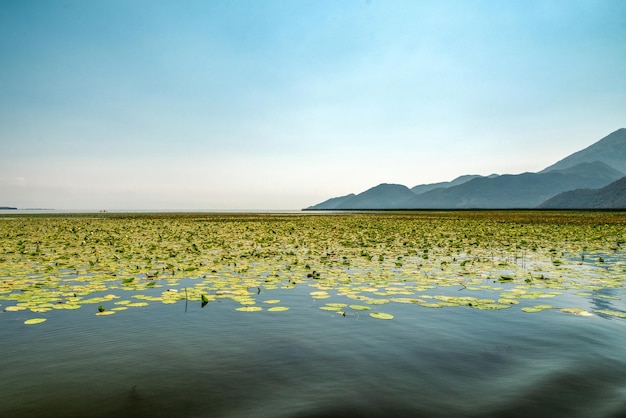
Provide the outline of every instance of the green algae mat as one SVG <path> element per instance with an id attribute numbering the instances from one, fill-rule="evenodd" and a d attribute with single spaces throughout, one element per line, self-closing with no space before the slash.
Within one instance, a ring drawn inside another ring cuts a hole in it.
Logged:
<path id="1" fill-rule="evenodd" d="M 42 326 L 55 319 L 55 310 L 86 310 L 111 321 L 129 309 L 137 309 L 154 304 L 180 304 L 182 310 L 192 303 L 202 307 L 228 298 L 232 303 L 220 305 L 250 315 L 289 315 L 292 307 L 282 302 L 279 296 L 303 287 L 318 312 L 363 320 L 394 320 L 393 304 L 414 304 L 417 316 L 420 309 L 475 309 L 495 311 L 514 309 L 536 316 L 551 312 L 579 316 L 626 317 L 624 303 L 626 272 L 626 212 L 467 211 L 459 212 L 426 212 L 261 214 L 166 214 L 16 215 L 0 217 L 0 309 L 4 315 L 20 315 L 25 325 Z M 606 301 L 600 308 L 588 302 L 592 299 Z"/>

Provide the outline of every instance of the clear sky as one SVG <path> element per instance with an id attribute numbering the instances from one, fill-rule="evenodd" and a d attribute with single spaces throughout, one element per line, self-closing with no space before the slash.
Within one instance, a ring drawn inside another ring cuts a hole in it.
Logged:
<path id="1" fill-rule="evenodd" d="M 538 171 L 626 125 L 626 0 L 433 0 L 286 0 L 274 1 L 252 0 L 129 0 L 0 0 L 0 206 L 92 209 L 299 209 L 336 196 L 361 192 L 382 182 L 408 185 L 451 180 L 460 175 Z"/>

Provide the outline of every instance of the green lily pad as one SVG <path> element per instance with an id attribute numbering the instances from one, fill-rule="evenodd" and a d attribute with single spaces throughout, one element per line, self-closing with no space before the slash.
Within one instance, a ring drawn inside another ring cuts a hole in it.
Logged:
<path id="1" fill-rule="evenodd" d="M 28 325 L 37 324 L 44 322 L 48 319 L 46 318 L 33 318 L 24 321 L 24 324 Z"/>
<path id="2" fill-rule="evenodd" d="M 386 313 L 378 312 L 371 312 L 369 315 L 374 318 L 386 320 L 390 320 L 394 318 L 394 316 L 390 314 Z"/>
<path id="3" fill-rule="evenodd" d="M 338 311 L 342 310 L 342 308 L 340 307 L 324 305 L 319 307 L 320 310 L 331 311 L 335 312 Z"/>
<path id="4" fill-rule="evenodd" d="M 606 310 L 602 309 L 604 310 L 597 310 L 594 312 L 600 313 L 606 315 L 620 317 L 626 318 L 626 312 L 616 311 L 610 310 Z"/>
<path id="5" fill-rule="evenodd" d="M 289 307 L 280 306 L 276 306 L 268 309 L 268 312 L 278 312 L 285 311 L 289 310 Z"/>
<path id="6" fill-rule="evenodd" d="M 577 308 L 563 308 L 559 310 L 562 312 L 582 316 L 593 316 L 593 314 L 583 309 Z"/>
<path id="7" fill-rule="evenodd" d="M 358 305 L 354 304 L 353 305 L 349 305 L 350 308 L 354 310 L 362 311 L 367 310 L 371 310 L 371 307 L 362 305 Z"/>
<path id="8" fill-rule="evenodd" d="M 262 307 L 254 306 L 244 306 L 242 307 L 236 308 L 237 311 L 248 312 L 253 312 L 262 311 L 263 309 Z"/>
<path id="9" fill-rule="evenodd" d="M 150 305 L 146 302 L 136 302 L 132 303 L 129 303 L 124 306 L 131 307 L 144 307 Z"/>
<path id="10" fill-rule="evenodd" d="M 525 312 L 532 313 L 539 312 L 544 310 L 551 309 L 554 307 L 550 305 L 535 305 L 537 306 L 525 307 L 521 308 L 521 310 Z"/>

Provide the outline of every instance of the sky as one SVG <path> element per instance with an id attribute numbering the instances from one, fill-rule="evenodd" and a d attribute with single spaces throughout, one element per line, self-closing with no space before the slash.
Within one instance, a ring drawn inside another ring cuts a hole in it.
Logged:
<path id="1" fill-rule="evenodd" d="M 101 0 L 0 0 L 0 206 L 81 210 L 297 210 L 346 193 L 358 193 L 382 183 L 414 185 L 451 180 L 463 174 L 513 174 L 538 171 L 626 126 L 626 2 L 622 0 L 229 0 Z"/>

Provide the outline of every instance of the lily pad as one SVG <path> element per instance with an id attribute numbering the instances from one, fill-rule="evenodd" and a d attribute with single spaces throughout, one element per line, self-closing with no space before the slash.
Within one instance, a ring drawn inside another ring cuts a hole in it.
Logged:
<path id="1" fill-rule="evenodd" d="M 371 307 L 362 305 L 351 304 L 353 305 L 349 305 L 350 308 L 354 310 L 361 311 L 367 310 L 371 310 Z"/>
<path id="2" fill-rule="evenodd" d="M 285 311 L 289 310 L 289 307 L 280 306 L 276 306 L 268 309 L 268 312 L 278 312 Z"/>
<path id="3" fill-rule="evenodd" d="M 534 313 L 553 308 L 553 306 L 549 305 L 536 305 L 534 306 L 521 308 L 522 311 L 530 313 Z"/>
<path id="4" fill-rule="evenodd" d="M 371 312 L 369 315 L 374 318 L 386 320 L 390 320 L 394 318 L 394 316 L 390 314 L 386 313 L 378 312 Z"/>
<path id="5" fill-rule="evenodd" d="M 242 307 L 236 308 L 237 311 L 248 312 L 253 312 L 262 311 L 263 309 L 262 307 L 256 306 L 244 306 Z"/>
<path id="6" fill-rule="evenodd" d="M 583 309 L 579 308 L 563 308 L 559 310 L 562 312 L 582 316 L 593 316 L 593 314 Z"/>
<path id="7" fill-rule="evenodd" d="M 44 322 L 48 319 L 46 318 L 33 318 L 24 321 L 24 324 L 28 325 L 37 324 Z"/>

